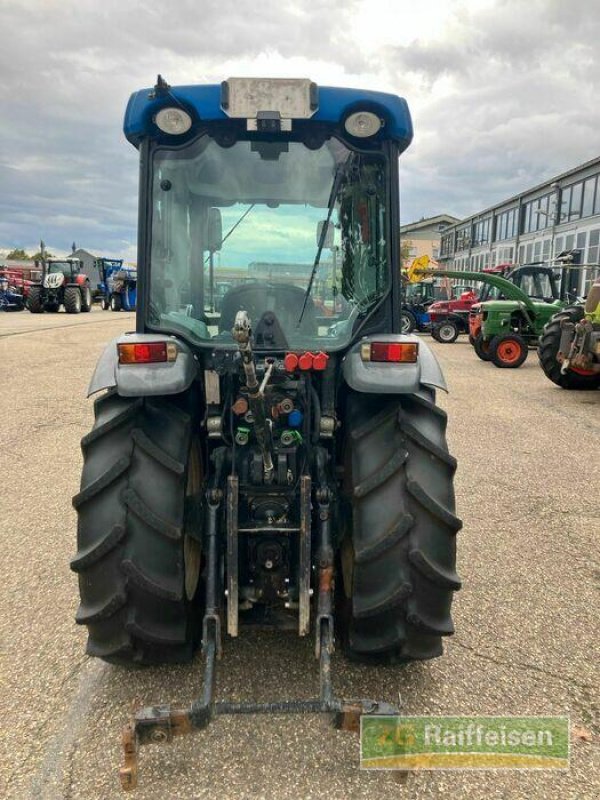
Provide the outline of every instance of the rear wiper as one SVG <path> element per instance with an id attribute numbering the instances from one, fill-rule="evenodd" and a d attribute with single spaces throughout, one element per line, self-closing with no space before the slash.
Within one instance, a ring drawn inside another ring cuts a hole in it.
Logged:
<path id="1" fill-rule="evenodd" d="M 310 277 L 308 286 L 306 290 L 300 315 L 296 327 L 300 327 L 307 305 L 317 271 L 334 207 L 336 198 L 343 178 L 346 171 L 346 161 L 337 166 L 331 191 L 328 202 L 326 220 L 322 227 L 320 232 L 317 250 Z"/>

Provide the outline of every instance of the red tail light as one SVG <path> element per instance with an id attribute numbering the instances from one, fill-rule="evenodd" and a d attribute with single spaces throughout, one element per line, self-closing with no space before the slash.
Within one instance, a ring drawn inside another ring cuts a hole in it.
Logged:
<path id="1" fill-rule="evenodd" d="M 417 361 L 418 355 L 418 343 L 375 342 L 366 343 L 361 346 L 361 356 L 363 361 L 399 363 L 413 363 Z"/>
<path id="2" fill-rule="evenodd" d="M 175 343 L 169 342 L 144 342 L 146 343 L 118 344 L 119 364 L 138 364 L 168 362 L 172 362 L 176 360 L 177 356 L 177 347 Z"/>

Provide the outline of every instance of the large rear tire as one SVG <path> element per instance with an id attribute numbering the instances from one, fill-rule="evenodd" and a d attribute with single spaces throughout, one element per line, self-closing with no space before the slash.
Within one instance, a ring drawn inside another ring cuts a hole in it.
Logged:
<path id="1" fill-rule="evenodd" d="M 67 286 L 64 291 L 64 305 L 66 313 L 75 314 L 81 313 L 82 308 L 82 298 L 80 290 L 78 286 Z"/>
<path id="2" fill-rule="evenodd" d="M 91 310 L 93 301 L 90 287 L 88 285 L 84 285 L 81 289 L 81 294 L 82 298 L 81 309 L 82 312 L 90 312 Z"/>
<path id="3" fill-rule="evenodd" d="M 343 626 L 342 635 L 347 655 L 369 661 L 430 659 L 442 654 L 441 637 L 452 634 L 454 629 L 450 614 L 453 593 L 461 584 L 455 570 L 456 554 L 455 536 L 463 523 L 456 517 L 453 484 L 456 461 L 448 452 L 445 436 L 447 417 L 435 404 L 432 391 L 424 388 L 417 394 L 398 397 L 350 396 L 348 403 L 346 455 L 346 489 L 351 511 L 351 524 L 341 547 L 345 613 L 340 614 Z"/>
<path id="4" fill-rule="evenodd" d="M 27 306 L 30 312 L 35 314 L 44 313 L 44 306 L 41 299 L 41 288 L 34 286 L 30 288 L 27 300 Z"/>
<path id="5" fill-rule="evenodd" d="M 198 484 L 200 479 L 192 445 L 192 418 L 170 399 L 126 399 L 111 391 L 95 401 L 95 427 L 82 441 L 84 461 L 80 492 L 72 500 L 78 514 L 78 553 L 70 566 L 78 573 L 81 603 L 75 621 L 88 627 L 87 653 L 113 663 L 151 664 L 190 661 L 197 643 L 201 616 L 196 604 L 198 575 L 186 574 L 186 564 L 199 572 L 198 546 L 194 547 L 185 525 L 185 509 L 190 477 Z M 197 484 L 193 492 L 198 496 L 200 490 Z"/>
<path id="6" fill-rule="evenodd" d="M 584 310 L 582 306 L 567 307 L 552 317 L 545 326 L 539 340 L 537 354 L 542 369 L 547 377 L 554 383 L 562 388 L 569 390 L 592 390 L 600 387 L 600 373 L 586 374 L 569 369 L 564 375 L 561 371 L 561 364 L 556 360 L 559 348 L 561 335 L 561 322 L 565 320 L 574 323 L 579 322 L 584 316 Z"/>

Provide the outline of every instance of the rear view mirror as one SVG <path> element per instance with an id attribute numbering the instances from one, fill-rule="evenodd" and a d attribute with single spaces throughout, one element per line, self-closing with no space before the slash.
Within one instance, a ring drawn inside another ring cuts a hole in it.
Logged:
<path id="1" fill-rule="evenodd" d="M 323 229 L 327 224 L 327 229 L 324 236 L 323 245 L 323 249 L 333 249 L 334 245 L 334 223 L 323 221 L 319 221 L 317 227 L 317 234 L 316 241 L 318 246 L 321 241 L 321 237 L 323 236 Z"/>
<path id="2" fill-rule="evenodd" d="M 222 246 L 222 219 L 220 210 L 217 208 L 210 208 L 208 214 L 207 248 L 211 252 L 219 251 Z"/>

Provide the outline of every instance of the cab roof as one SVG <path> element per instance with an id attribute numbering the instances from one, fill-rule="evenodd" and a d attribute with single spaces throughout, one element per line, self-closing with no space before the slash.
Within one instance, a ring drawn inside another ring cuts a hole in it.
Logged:
<path id="1" fill-rule="evenodd" d="M 143 89 L 132 94 L 127 105 L 124 121 L 124 133 L 129 142 L 138 147 L 143 138 L 149 137 L 158 138 L 163 136 L 154 123 L 154 118 L 160 109 L 172 106 L 184 107 L 195 121 L 224 121 L 230 118 L 222 108 L 222 86 L 218 84 L 210 85 L 169 87 L 165 90 Z M 406 100 L 393 94 L 349 88 L 317 87 L 318 106 L 311 121 L 336 125 L 352 112 L 360 110 L 373 110 L 384 118 L 386 123 L 378 137 L 397 141 L 401 151 L 407 148 L 413 137 L 412 121 Z"/>

